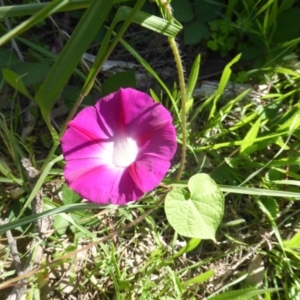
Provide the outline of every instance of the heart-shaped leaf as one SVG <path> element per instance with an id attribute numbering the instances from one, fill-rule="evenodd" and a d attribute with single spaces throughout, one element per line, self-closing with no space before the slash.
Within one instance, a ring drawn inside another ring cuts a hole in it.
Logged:
<path id="1" fill-rule="evenodd" d="M 189 179 L 188 186 L 190 193 L 182 189 L 176 188 L 167 194 L 165 202 L 165 210 L 167 218 L 172 227 L 180 234 L 187 237 L 215 240 L 215 233 L 222 219 L 224 210 L 224 197 L 218 185 L 206 174 L 196 174 Z"/>

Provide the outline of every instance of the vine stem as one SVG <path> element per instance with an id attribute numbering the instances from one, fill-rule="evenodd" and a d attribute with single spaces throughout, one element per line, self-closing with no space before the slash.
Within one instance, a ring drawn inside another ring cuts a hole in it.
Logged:
<path id="1" fill-rule="evenodd" d="M 187 138 L 186 131 L 186 90 L 184 74 L 181 58 L 177 44 L 174 37 L 168 37 L 168 40 L 173 53 L 174 58 L 176 65 L 178 74 L 179 84 L 181 96 L 181 117 L 182 137 L 182 141 L 181 158 L 179 168 L 176 177 L 176 181 L 180 180 L 185 164 L 186 150 L 186 142 Z"/>

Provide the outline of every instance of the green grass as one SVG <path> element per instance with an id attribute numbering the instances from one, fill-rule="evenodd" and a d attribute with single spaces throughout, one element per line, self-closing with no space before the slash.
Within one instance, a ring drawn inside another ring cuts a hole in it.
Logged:
<path id="1" fill-rule="evenodd" d="M 198 77 L 200 58 L 197 47 L 184 46 L 182 52 L 189 50 L 186 75 L 187 89 L 187 151 L 185 167 L 180 181 L 174 179 L 179 168 L 180 150 L 176 156 L 169 173 L 160 186 L 139 201 L 123 207 L 101 206 L 85 202 L 65 185 L 63 174 L 64 163 L 59 146 L 59 139 L 67 122 L 79 107 L 93 104 L 99 97 L 104 77 L 99 71 L 106 59 L 127 60 L 140 64 L 142 72 L 148 72 L 156 81 L 148 92 L 171 111 L 177 129 L 179 148 L 182 144 L 181 96 L 177 84 L 168 84 L 159 74 L 159 65 L 170 66 L 171 51 L 144 58 L 143 45 L 150 42 L 144 36 L 145 31 L 167 48 L 167 37 L 177 37 L 182 26 L 176 21 L 170 22 L 164 6 L 160 5 L 161 18 L 153 3 L 147 3 L 143 10 L 156 11 L 158 16 L 149 18 L 139 10 L 145 1 L 113 1 L 77 1 L 62 6 L 62 1 L 55 1 L 48 5 L 15 6 L 12 11 L 0 6 L 1 21 L 6 15 L 13 30 L 9 31 L 7 23 L 1 22 L 0 56 L 0 216 L 0 289 L 4 299 L 15 289 L 25 285 L 27 299 L 117 299 L 298 299 L 300 295 L 300 235 L 299 230 L 300 172 L 300 108 L 299 103 L 300 87 L 299 38 L 293 36 L 288 40 L 276 39 L 276 22 L 282 22 L 282 14 L 295 6 L 295 1 L 268 1 L 263 5 L 244 0 L 243 5 L 230 0 L 228 6 L 220 5 L 221 14 L 208 22 L 225 20 L 232 25 L 232 19 L 251 21 L 245 30 L 247 47 L 251 48 L 256 40 L 251 34 L 258 35 L 268 51 L 256 58 L 250 67 L 239 72 L 232 70 L 241 59 L 239 50 L 244 42 L 233 28 L 222 34 L 234 35 L 239 46 L 231 50 L 225 45 L 215 51 L 221 55 L 227 51 L 230 58 L 218 81 L 218 86 L 213 94 L 198 98 L 192 96 L 194 88 L 202 87 Z M 216 233 L 216 242 L 196 236 L 184 237 L 177 233 L 167 220 L 164 204 L 167 193 L 174 188 L 187 189 L 189 178 L 198 173 L 209 174 L 225 196 L 224 216 Z M 74 9 L 78 14 L 71 15 L 71 37 L 67 40 L 62 33 L 65 28 L 54 15 L 58 11 L 70 12 Z M 252 83 L 252 90 L 234 91 L 230 97 L 226 97 L 229 82 Z M 29 158 L 34 168 L 40 171 L 39 177 L 30 178 L 21 162 L 21 158 Z M 65 114 L 53 119 L 50 114 L 53 108 L 67 106 L 69 115 Z M 81 60 L 84 52 L 95 53 L 96 59 L 92 66 Z M 24 131 L 29 125 L 30 115 L 36 123 L 27 136 Z M 16 49 L 22 52 L 25 61 L 21 62 L 16 53 Z M 18 46 L 11 51 L 11 43 L 14 38 Z M 195 44 L 206 49 L 206 41 Z M 42 224 L 47 227 L 43 233 L 40 229 Z M 183 33 L 188 25 L 183 22 Z M 39 199 L 42 206 L 35 205 Z M 8 243 L 15 242 L 16 248 Z"/>

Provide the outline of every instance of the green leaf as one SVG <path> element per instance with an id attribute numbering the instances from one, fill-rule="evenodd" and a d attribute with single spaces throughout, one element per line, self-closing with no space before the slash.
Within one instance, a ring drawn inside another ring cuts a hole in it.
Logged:
<path id="1" fill-rule="evenodd" d="M 26 62 L 14 61 L 13 63 L 9 63 L 9 61 L 6 61 L 6 65 L 9 65 L 9 71 L 14 72 L 17 76 L 13 77 L 14 82 L 18 78 L 18 82 L 22 81 L 24 87 L 25 86 L 32 86 L 43 81 L 47 74 L 50 68 L 48 64 L 42 63 Z M 5 66 L 2 59 L 0 58 L 0 69 L 3 69 Z M 12 86 L 12 83 L 8 81 L 8 78 L 4 78 L 9 82 Z M 1 57 L 2 53 L 1 52 L 3 51 L 0 51 L 0 57 Z M 11 73 L 9 73 L 8 76 L 11 77 Z M 29 96 L 25 94 L 24 94 L 27 98 Z M 5 53 L 6 55 L 3 57 L 7 57 L 7 54 Z M 23 93 L 20 89 L 19 92 Z M 13 86 L 17 89 L 18 91 L 17 87 Z M 3 66 L 2 68 L 1 66 L 2 64 Z M 2 77 L 1 75 L 0 78 Z M 19 83 L 17 84 L 20 85 Z"/>
<path id="2" fill-rule="evenodd" d="M 278 10 L 278 12 L 279 14 L 287 10 L 294 4 L 294 0 L 282 0 L 284 1 L 280 1 L 280 6 Z"/>
<path id="3" fill-rule="evenodd" d="M 265 209 L 269 212 L 270 216 L 275 220 L 277 216 L 279 211 L 279 207 L 278 203 L 275 199 L 271 197 L 267 197 L 267 198 L 260 199 L 263 206 L 264 204 Z"/>
<path id="4" fill-rule="evenodd" d="M 149 91 L 151 96 L 155 102 L 160 103 L 161 103 L 161 101 L 155 92 L 150 88 L 150 90 Z"/>
<path id="5" fill-rule="evenodd" d="M 197 55 L 193 63 L 188 80 L 187 87 L 187 94 L 186 111 L 188 115 L 189 113 L 193 107 L 194 103 L 193 94 L 196 84 L 198 80 L 200 68 L 200 64 L 201 58 L 200 54 L 198 55 Z"/>
<path id="6" fill-rule="evenodd" d="M 0 49 L 0 70 L 4 69 L 2 68 L 13 69 L 13 65 L 14 66 L 20 63 L 20 61 L 19 59 L 13 51 L 7 49 L 1 48 Z M 2 77 L 2 73 L 0 77 L 1 79 Z"/>
<path id="7" fill-rule="evenodd" d="M 46 2 L 44 3 L 40 3 L 20 4 L 8 6 L 1 6 L 0 9 L 0 20 L 6 18 L 17 17 L 29 15 L 33 15 L 37 13 L 47 6 L 50 2 Z M 74 0 L 72 1 L 68 1 L 68 4 L 67 4 L 57 10 L 60 12 L 64 11 L 68 11 L 85 8 L 90 5 L 91 0 Z"/>
<path id="8" fill-rule="evenodd" d="M 209 40 L 207 43 L 207 47 L 214 51 L 216 51 L 218 49 L 218 45 L 216 41 L 214 40 Z"/>
<path id="9" fill-rule="evenodd" d="M 174 13 L 174 17 L 180 21 L 181 22 L 186 22 L 190 21 L 194 18 L 193 11 L 191 4 L 189 0 L 172 0 L 172 3 L 171 3 Z"/>
<path id="10" fill-rule="evenodd" d="M 232 72 L 231 67 L 234 64 L 240 59 L 241 55 L 241 53 L 240 53 L 229 62 L 225 67 L 223 71 L 219 85 L 217 90 L 216 95 L 214 99 L 212 107 L 210 112 L 209 119 L 213 117 L 216 111 L 217 103 L 219 99 L 222 95 L 225 89 L 230 78 Z"/>
<path id="11" fill-rule="evenodd" d="M 245 143 L 244 139 L 243 141 L 238 141 L 228 142 L 207 146 L 200 147 L 195 149 L 197 151 L 202 151 L 208 149 L 212 149 L 216 150 L 225 147 L 239 146 L 245 144 Z M 248 140 L 247 143 L 255 143 L 261 141 L 265 141 L 265 140 L 274 138 L 279 136 L 283 136 L 285 134 L 292 134 L 290 133 L 296 130 L 289 130 L 291 131 L 287 131 L 279 132 L 275 134 L 271 134 L 263 137 L 259 137 L 255 139 L 251 140 Z"/>
<path id="12" fill-rule="evenodd" d="M 35 97 L 36 101 L 40 107 L 43 116 L 47 124 L 49 125 L 49 114 L 62 90 L 69 79 L 82 56 L 101 27 L 106 19 L 108 14 L 112 7 L 113 3 L 114 2 L 94 0 L 89 7 L 76 27 L 66 45 L 56 61 Z"/>
<path id="13" fill-rule="evenodd" d="M 251 288 L 247 288 L 245 289 L 237 290 L 233 291 L 229 291 L 216 296 L 209 297 L 206 299 L 211 300 L 240 300 L 255 299 L 252 297 L 256 296 L 261 295 L 267 292 L 274 292 L 279 290 L 277 289 L 261 289 Z"/>
<path id="14" fill-rule="evenodd" d="M 62 198 L 63 202 L 65 205 L 79 202 L 79 201 L 81 198 L 80 196 L 71 189 L 65 184 L 64 184 L 62 188 Z"/>
<path id="15" fill-rule="evenodd" d="M 35 222 L 35 221 L 44 217 L 50 216 L 65 212 L 65 213 L 79 210 L 98 209 L 109 208 L 113 208 L 112 204 L 111 206 L 110 206 L 91 203 L 78 203 L 74 204 L 66 205 L 51 209 L 45 210 L 45 211 L 41 213 L 35 214 L 12 221 L 3 225 L 0 225 L 0 236 L 8 230 L 14 229 L 20 226 Z M 50 204 L 53 206 L 53 203 Z"/>
<path id="16" fill-rule="evenodd" d="M 73 107 L 74 107 L 76 100 L 80 94 L 81 90 L 81 88 L 80 87 L 72 86 L 66 86 L 63 91 L 62 94 L 64 101 L 64 103 L 69 110 L 70 112 Z M 81 103 L 81 105 L 82 107 L 94 105 L 96 100 L 91 94 L 90 94 L 86 96 Z"/>
<path id="17" fill-rule="evenodd" d="M 278 2 L 276 1 L 272 1 L 272 6 L 267 11 L 265 14 L 264 19 L 264 34 L 268 34 L 268 30 L 272 27 L 277 20 L 278 14 Z"/>
<path id="18" fill-rule="evenodd" d="M 53 226 L 56 232 L 60 235 L 64 234 L 66 231 L 67 227 L 69 224 L 68 220 L 62 215 L 58 214 L 59 215 L 55 215 L 54 218 Z"/>
<path id="19" fill-rule="evenodd" d="M 229 131 L 234 131 L 244 126 L 249 123 L 254 119 L 256 118 L 258 114 L 256 113 L 258 112 L 254 112 L 249 115 L 244 116 L 242 120 L 233 125 L 233 126 L 229 128 Z"/>
<path id="20" fill-rule="evenodd" d="M 295 7 L 294 7 L 279 15 L 277 20 L 276 29 L 275 33 L 273 37 L 273 41 L 279 43 L 290 41 L 299 37 L 300 33 L 300 24 L 299 20 L 300 16 L 300 9 Z"/>
<path id="21" fill-rule="evenodd" d="M 300 74 L 297 72 L 289 68 L 279 67 L 274 70 L 278 73 L 290 75 L 297 78 L 294 79 L 298 79 L 300 78 Z"/>
<path id="22" fill-rule="evenodd" d="M 22 79 L 25 86 L 32 86 L 39 83 L 42 83 L 50 69 L 50 66 L 44 63 L 25 62 L 21 62 L 21 63 L 15 65 L 13 69 Z"/>
<path id="23" fill-rule="evenodd" d="M 260 125 L 260 123 L 261 121 L 259 117 L 257 120 L 247 133 L 244 139 L 245 142 L 242 146 L 241 144 L 240 153 L 246 153 L 246 151 L 249 155 L 249 152 L 247 152 L 253 145 L 253 143 L 249 142 L 246 141 L 253 140 L 257 137 L 259 131 Z"/>
<path id="24" fill-rule="evenodd" d="M 177 188 L 167 194 L 165 202 L 165 211 L 169 222 L 174 229 L 180 234 L 184 236 L 205 239 L 210 239 L 215 240 L 215 233 L 222 219 L 224 211 L 224 196 L 216 183 L 206 174 L 196 174 L 189 179 L 188 186 L 190 193 L 184 190 Z"/>
<path id="25" fill-rule="evenodd" d="M 16 36 L 28 30 L 35 25 L 42 21 L 46 18 L 64 7 L 69 1 L 67 0 L 55 0 L 49 3 L 43 8 L 26 20 L 21 23 L 14 28 L 9 31 L 4 35 L 0 38 L 0 46 L 4 44 Z"/>
<path id="26" fill-rule="evenodd" d="M 102 88 L 102 96 L 104 96 L 116 91 L 117 90 L 122 87 L 129 87 L 136 88 L 135 69 L 131 69 L 125 72 L 120 72 L 110 77 L 103 83 Z"/>
<path id="27" fill-rule="evenodd" d="M 241 57 L 241 53 L 240 53 L 229 62 L 225 67 L 222 74 L 221 78 L 220 83 L 217 90 L 217 94 L 220 95 L 223 93 L 230 78 L 232 71 L 231 69 L 232 65 L 239 61 L 240 57 Z"/>
<path id="28" fill-rule="evenodd" d="M 299 231 L 289 240 L 284 240 L 283 243 L 284 246 L 290 248 L 295 248 L 300 249 L 300 231 Z"/>
<path id="29" fill-rule="evenodd" d="M 196 21 L 194 21 L 185 26 L 184 31 L 184 44 L 187 45 L 195 44 L 201 42 L 202 39 L 208 39 L 210 36 L 210 32 L 208 26 L 202 22 Z"/>
<path id="30" fill-rule="evenodd" d="M 278 184 L 289 185 L 300 186 L 300 181 L 298 180 L 274 180 L 271 182 Z"/>
<path id="31" fill-rule="evenodd" d="M 20 179 L 18 179 L 13 175 L 9 166 L 5 161 L 4 159 L 0 157 L 0 174 L 3 174 L 6 178 L 7 179 L 11 179 L 11 182 L 14 182 L 20 185 L 22 185 L 22 180 Z M 5 182 L 5 179 L 1 177 L 0 178 L 0 182 Z"/>
<path id="32" fill-rule="evenodd" d="M 43 58 L 43 64 L 41 64 L 41 66 L 45 66 L 47 73 L 49 72 L 49 68 L 50 66 L 46 63 L 57 60 L 58 55 L 57 55 L 41 46 L 19 36 L 15 39 L 19 42 L 20 42 L 25 45 L 30 49 L 29 51 L 33 50 L 34 53 L 40 57 L 42 56 Z M 83 72 L 76 68 L 73 72 L 82 79 L 85 80 L 86 76 Z M 16 69 L 17 73 L 18 73 L 19 64 L 16 64 L 16 67 L 11 69 Z M 38 71 L 39 71 L 43 74 L 46 70 L 40 70 L 40 67 Z M 1 62 L 1 50 L 0 52 L 0 64 Z M 43 81 L 44 79 L 44 75 L 42 80 Z M 25 63 L 28 64 L 28 62 Z"/>
<path id="33" fill-rule="evenodd" d="M 220 117 L 222 118 L 222 122 L 224 120 L 224 116 L 228 114 L 232 111 L 232 107 L 238 102 L 246 97 L 246 96 L 250 91 L 250 89 L 246 90 L 240 94 L 234 99 L 228 102 L 225 106 L 220 109 Z"/>
<path id="34" fill-rule="evenodd" d="M 248 195 L 267 196 L 272 197 L 293 198 L 293 200 L 300 200 L 300 193 L 294 192 L 284 191 L 255 188 L 251 188 L 235 186 L 219 185 L 220 188 L 223 192 L 228 193 L 243 194 Z"/>
<path id="35" fill-rule="evenodd" d="M 199 77 L 200 66 L 201 58 L 200 54 L 198 55 L 197 55 L 193 63 L 188 80 L 187 87 L 187 99 L 188 99 L 192 98 L 193 92 L 194 90 Z"/>
<path id="36" fill-rule="evenodd" d="M 224 185 L 219 185 L 220 190 L 225 193 L 243 194 L 248 195 L 267 196 L 274 197 L 289 198 L 289 197 L 294 199 L 292 200 L 300 200 L 300 193 L 294 192 L 282 191 L 276 190 L 272 190 L 256 188 L 252 188 L 236 186 Z M 182 180 L 180 181 L 173 181 L 169 179 L 164 179 L 163 182 L 168 185 L 172 187 L 177 187 L 184 188 L 188 186 L 187 182 Z"/>
<path id="37" fill-rule="evenodd" d="M 267 10 L 267 9 L 274 1 L 272 0 L 268 0 L 270 1 L 266 1 L 268 2 L 264 4 L 257 12 L 255 16 L 256 17 L 257 17 L 261 14 L 266 10 Z"/>
<path id="38" fill-rule="evenodd" d="M 214 4 L 213 1 L 201 0 L 196 0 L 198 1 L 194 1 L 194 8 L 197 18 L 203 22 L 208 22 L 216 19 L 219 13 L 219 12 L 222 8 L 223 7 L 219 4 Z M 221 2 L 219 1 L 214 1 L 217 2 Z"/>
<path id="39" fill-rule="evenodd" d="M 200 284 L 206 281 L 214 275 L 214 270 L 210 270 L 206 272 L 186 281 L 182 283 L 183 285 Z"/>
<path id="40" fill-rule="evenodd" d="M 107 32 L 96 57 L 90 72 L 87 78 L 82 91 L 82 95 L 86 95 L 92 87 L 95 79 L 103 64 L 106 60 L 117 44 L 121 39 L 122 35 L 124 34 L 131 22 L 142 26 L 148 29 L 167 36 L 175 36 L 182 28 L 181 24 L 179 24 L 175 19 L 172 23 L 168 21 L 158 17 L 150 15 L 146 13 L 140 11 L 141 8 L 145 0 L 136 1 L 135 7 L 133 8 L 122 6 L 119 8 Z M 114 30 L 117 24 L 122 21 L 124 21 L 121 27 L 116 34 Z M 116 36 L 111 42 L 111 35 Z"/>
<path id="41" fill-rule="evenodd" d="M 178 252 L 174 254 L 172 258 L 176 258 L 184 254 L 193 250 L 200 244 L 201 240 L 202 239 L 195 238 L 193 238 L 189 240 L 185 246 L 181 248 Z"/>
<path id="42" fill-rule="evenodd" d="M 175 37 L 182 29 L 182 25 L 175 19 L 172 20 L 172 22 L 169 21 L 153 15 L 140 11 L 138 11 L 134 16 L 132 20 L 132 22 L 150 30 L 166 36 L 170 36 Z M 123 7 L 120 7 L 117 13 L 118 22 L 123 20 L 127 20 L 132 10 L 133 9 L 125 6 L 121 6 Z"/>
<path id="43" fill-rule="evenodd" d="M 278 132 L 289 129 L 294 128 L 299 128 L 300 124 L 300 119 L 299 115 L 300 111 L 299 108 L 287 121 L 282 124 L 279 125 L 277 129 Z"/>
<path id="44" fill-rule="evenodd" d="M 20 76 L 14 72 L 10 70 L 6 69 L 2 69 L 3 76 L 6 81 L 14 88 L 19 92 L 25 96 L 29 99 L 33 100 L 33 98 L 27 90 Z"/>

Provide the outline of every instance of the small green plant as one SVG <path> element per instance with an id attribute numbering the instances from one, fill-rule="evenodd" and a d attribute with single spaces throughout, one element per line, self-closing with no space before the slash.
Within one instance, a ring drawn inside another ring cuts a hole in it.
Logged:
<path id="1" fill-rule="evenodd" d="M 297 21 L 300 15 L 300 11 L 295 5 L 295 1 L 269 1 L 266 3 L 256 3 L 252 1 L 230 1 L 227 6 L 222 0 L 215 1 L 203 0 L 191 1 L 193 0 L 173 0 L 174 16 L 185 25 L 183 31 L 184 41 L 185 45 L 197 44 L 204 45 L 209 49 L 220 54 L 221 58 L 227 56 L 234 52 L 242 52 L 242 60 L 252 62 L 252 67 L 256 68 L 273 63 L 280 62 L 284 56 L 291 54 L 293 50 L 299 43 L 300 27 Z"/>

